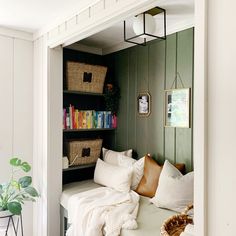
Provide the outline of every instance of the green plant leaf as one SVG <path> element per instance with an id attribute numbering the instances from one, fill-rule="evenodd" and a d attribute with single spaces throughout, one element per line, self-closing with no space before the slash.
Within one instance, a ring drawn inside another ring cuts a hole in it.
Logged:
<path id="1" fill-rule="evenodd" d="M 20 166 L 21 164 L 21 160 L 18 158 L 14 158 L 10 159 L 10 164 L 13 166 Z"/>
<path id="2" fill-rule="evenodd" d="M 24 204 L 24 199 L 21 197 L 17 197 L 15 198 L 19 203 Z"/>
<path id="3" fill-rule="evenodd" d="M 36 189 L 35 188 L 30 186 L 31 187 L 28 187 L 24 189 L 26 193 L 27 193 L 31 196 L 34 197 L 38 197 L 39 195 Z"/>
<path id="4" fill-rule="evenodd" d="M 20 189 L 20 187 L 17 181 L 16 180 L 12 180 L 11 182 L 11 186 L 17 188 L 15 189 Z"/>
<path id="5" fill-rule="evenodd" d="M 16 215 L 20 215 L 22 210 L 21 204 L 19 202 L 13 201 L 14 202 L 9 202 L 7 205 L 8 210 L 13 214 Z"/>
<path id="6" fill-rule="evenodd" d="M 21 169 L 25 172 L 29 172 L 31 170 L 31 166 L 26 162 L 22 162 L 21 165 Z"/>
<path id="7" fill-rule="evenodd" d="M 25 177 L 21 177 L 18 182 L 21 187 L 24 188 L 28 187 L 32 182 L 32 177 L 30 176 L 23 176 Z"/>

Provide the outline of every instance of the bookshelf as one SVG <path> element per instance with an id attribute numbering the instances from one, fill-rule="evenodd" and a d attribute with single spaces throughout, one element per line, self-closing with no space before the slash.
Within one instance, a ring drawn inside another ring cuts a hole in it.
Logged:
<path id="1" fill-rule="evenodd" d="M 116 128 L 96 128 L 71 128 L 63 129 L 63 156 L 68 156 L 67 150 L 66 143 L 71 140 L 84 139 L 88 139 L 103 138 L 103 146 L 109 148 L 113 148 L 113 144 L 114 136 Z M 63 108 L 70 106 L 70 103 L 74 105 L 76 109 L 82 110 L 86 110 L 105 111 L 105 105 L 104 94 L 91 93 L 74 91 L 64 90 L 63 93 Z M 90 163 L 92 164 L 88 164 L 76 166 L 72 166 L 66 169 L 63 169 L 63 184 L 65 184 L 76 181 L 93 178 L 93 175 L 95 167 L 95 163 Z"/>
<path id="2" fill-rule="evenodd" d="M 107 96 L 101 93 L 87 92 L 68 90 L 67 71 L 67 62 L 69 61 L 85 63 L 85 64 L 107 66 L 103 56 L 82 52 L 64 48 L 63 51 L 63 117 L 65 117 L 65 107 L 66 109 L 66 118 L 67 116 L 69 107 L 71 106 L 75 107 L 73 111 L 79 112 L 92 111 L 92 125 L 81 125 L 80 123 L 82 115 L 77 113 L 75 116 L 77 121 L 76 125 L 71 126 L 65 125 L 65 121 L 63 118 L 63 156 L 68 156 L 68 147 L 67 143 L 71 141 L 77 140 L 92 139 L 102 139 L 103 141 L 102 146 L 110 149 L 114 149 L 115 140 L 116 128 L 112 128 L 113 126 L 109 124 L 108 126 L 104 124 L 100 126 L 96 120 L 94 122 L 94 113 L 97 120 L 97 112 L 106 112 L 106 102 Z M 76 181 L 93 178 L 95 163 L 89 164 L 74 166 L 62 170 L 63 176 L 63 184 L 65 184 Z M 113 75 L 111 68 L 109 68 L 105 80 L 105 85 L 108 81 L 112 81 Z M 108 120 L 110 121 L 110 117 Z"/>

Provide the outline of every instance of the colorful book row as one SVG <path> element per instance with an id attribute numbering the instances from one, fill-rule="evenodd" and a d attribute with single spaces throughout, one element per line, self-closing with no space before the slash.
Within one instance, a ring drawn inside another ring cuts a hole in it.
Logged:
<path id="1" fill-rule="evenodd" d="M 103 128 L 116 128 L 117 126 L 117 117 L 114 115 L 112 115 L 111 111 L 104 111 L 84 110 L 79 110 L 74 108 L 74 106 L 70 105 L 70 107 L 66 108 L 63 109 L 63 129 L 82 129 Z"/>

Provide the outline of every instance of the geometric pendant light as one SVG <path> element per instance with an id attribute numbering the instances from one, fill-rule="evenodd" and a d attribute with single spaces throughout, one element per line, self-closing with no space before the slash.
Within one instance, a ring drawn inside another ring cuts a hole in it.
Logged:
<path id="1" fill-rule="evenodd" d="M 165 40 L 166 38 L 166 13 L 165 9 L 159 7 L 155 7 L 151 9 L 134 17 L 130 20 L 125 20 L 124 23 L 124 41 L 135 44 L 145 46 L 147 42 L 152 40 L 155 39 Z"/>

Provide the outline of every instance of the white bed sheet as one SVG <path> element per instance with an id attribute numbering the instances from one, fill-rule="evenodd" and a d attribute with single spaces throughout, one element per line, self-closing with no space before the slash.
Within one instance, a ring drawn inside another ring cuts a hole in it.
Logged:
<path id="1" fill-rule="evenodd" d="M 134 230 L 122 230 L 121 236 L 157 236 L 160 234 L 160 230 L 161 226 L 165 220 L 176 213 L 176 212 L 171 211 L 164 209 L 157 208 L 154 204 L 150 203 L 149 198 L 147 197 L 140 196 L 140 202 L 138 215 L 137 220 L 138 225 L 138 229 Z M 61 198 L 61 204 L 65 210 L 67 209 L 68 201 L 70 196 L 74 194 L 96 188 L 100 187 L 102 186 L 93 182 L 93 180 L 87 180 L 68 184 L 63 186 L 63 192 Z"/>

